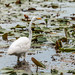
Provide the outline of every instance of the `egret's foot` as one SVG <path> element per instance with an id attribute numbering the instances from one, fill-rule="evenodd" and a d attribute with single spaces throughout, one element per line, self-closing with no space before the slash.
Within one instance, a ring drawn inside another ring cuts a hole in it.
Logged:
<path id="1" fill-rule="evenodd" d="M 15 69 L 19 69 L 22 65 L 21 66 L 21 62 L 17 62 L 17 63 L 14 67 Z"/>
<path id="2" fill-rule="evenodd" d="M 25 65 L 27 63 L 24 59 L 22 62 L 22 65 Z"/>
<path id="3" fill-rule="evenodd" d="M 17 67 L 21 67 L 22 66 L 20 61 L 18 62 L 17 63 Z"/>
<path id="4" fill-rule="evenodd" d="M 28 65 L 28 64 L 25 59 L 22 61 L 22 65 Z"/>

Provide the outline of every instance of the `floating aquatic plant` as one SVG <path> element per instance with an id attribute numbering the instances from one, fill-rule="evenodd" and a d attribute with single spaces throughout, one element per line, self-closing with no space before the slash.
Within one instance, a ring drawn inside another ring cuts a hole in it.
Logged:
<path id="1" fill-rule="evenodd" d="M 5 4 L 6 7 L 11 7 L 10 4 Z"/>
<path id="2" fill-rule="evenodd" d="M 36 72 L 38 72 L 38 67 L 46 68 L 46 66 L 42 63 L 37 60 L 33 57 L 31 59 L 33 62 L 37 67 Z"/>
<path id="3" fill-rule="evenodd" d="M 8 67 L 1 69 L 0 71 L 2 74 L 3 75 L 29 75 L 31 73 L 29 73 L 24 70 L 18 70 Z"/>
<path id="4" fill-rule="evenodd" d="M 32 11 L 36 10 L 36 8 L 28 8 L 28 11 Z"/>
<path id="5" fill-rule="evenodd" d="M 54 3 L 51 3 L 52 8 L 56 9 L 57 7 L 58 9 L 59 5 Z"/>
<path id="6" fill-rule="evenodd" d="M 46 37 L 37 37 L 37 42 L 41 43 L 46 42 L 47 42 L 47 41 Z"/>
<path id="7" fill-rule="evenodd" d="M 62 42 L 67 42 L 69 40 L 67 38 L 63 37 L 60 39 Z"/>
<path id="8" fill-rule="evenodd" d="M 8 40 L 8 33 L 4 33 L 2 36 L 3 41 L 4 40 Z"/>
<path id="9" fill-rule="evenodd" d="M 75 48 L 59 48 L 59 50 L 61 50 L 63 52 L 75 52 Z"/>
<path id="10" fill-rule="evenodd" d="M 53 74 L 57 74 L 58 72 L 59 71 L 55 69 L 51 69 L 51 73 Z"/>
<path id="11" fill-rule="evenodd" d="M 46 27 L 48 26 L 48 19 L 45 19 Z"/>
<path id="12" fill-rule="evenodd" d="M 70 73 L 75 74 L 75 70 L 70 70 L 66 73 Z"/>
<path id="13" fill-rule="evenodd" d="M 61 40 L 57 40 L 59 41 L 56 41 L 55 48 L 57 53 L 60 52 L 59 48 L 62 48 L 62 44 Z"/>
<path id="14" fill-rule="evenodd" d="M 2 34 L 6 32 L 6 29 L 5 29 L 0 26 L 0 34 Z"/>
<path id="15" fill-rule="evenodd" d="M 14 3 L 18 4 L 21 4 L 21 0 L 18 0 Z"/>

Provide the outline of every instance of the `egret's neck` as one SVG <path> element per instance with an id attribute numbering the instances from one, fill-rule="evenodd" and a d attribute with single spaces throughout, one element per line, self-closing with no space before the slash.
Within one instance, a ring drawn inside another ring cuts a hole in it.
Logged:
<path id="1" fill-rule="evenodd" d="M 33 21 L 32 19 L 29 25 L 29 38 L 31 42 L 32 39 L 32 31 L 31 26 Z"/>

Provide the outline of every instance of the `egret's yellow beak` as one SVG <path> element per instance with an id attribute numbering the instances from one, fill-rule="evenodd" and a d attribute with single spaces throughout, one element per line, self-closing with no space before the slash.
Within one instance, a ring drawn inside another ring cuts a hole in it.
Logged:
<path id="1" fill-rule="evenodd" d="M 37 20 L 41 20 L 43 18 L 36 18 Z"/>

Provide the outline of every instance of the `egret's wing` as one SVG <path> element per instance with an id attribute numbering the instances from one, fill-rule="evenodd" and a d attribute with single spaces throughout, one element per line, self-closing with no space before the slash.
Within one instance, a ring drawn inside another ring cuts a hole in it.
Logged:
<path id="1" fill-rule="evenodd" d="M 16 40 L 16 41 L 12 43 L 8 50 L 8 54 L 19 53 L 26 52 L 30 47 L 31 43 L 29 39 L 30 38 L 24 37 L 22 37 Z"/>

